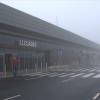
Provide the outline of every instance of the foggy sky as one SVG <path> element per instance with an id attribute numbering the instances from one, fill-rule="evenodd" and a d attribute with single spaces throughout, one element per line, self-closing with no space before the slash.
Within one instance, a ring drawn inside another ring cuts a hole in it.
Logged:
<path id="1" fill-rule="evenodd" d="M 89 39 L 90 40 L 94 41 L 100 44 L 100 0 L 0 0 L 0 2 L 4 3 L 5 4 L 9 5 L 20 10 L 44 20 L 59 26 L 74 33 L 82 36 Z"/>

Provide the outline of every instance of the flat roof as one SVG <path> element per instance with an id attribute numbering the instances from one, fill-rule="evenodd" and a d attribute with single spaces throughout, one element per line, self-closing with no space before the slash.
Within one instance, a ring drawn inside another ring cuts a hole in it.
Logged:
<path id="1" fill-rule="evenodd" d="M 36 34 L 41 34 L 56 38 L 66 41 L 77 44 L 87 47 L 96 49 L 100 49 L 100 45 L 87 39 L 86 39 L 71 32 L 57 26 L 42 20 L 38 18 L 31 15 L 25 13 L 14 8 L 8 6 L 1 3 L 0 4 L 0 23 L 3 24 L 1 23 L 13 26 L 27 30 L 28 30 L 38 33 Z"/>

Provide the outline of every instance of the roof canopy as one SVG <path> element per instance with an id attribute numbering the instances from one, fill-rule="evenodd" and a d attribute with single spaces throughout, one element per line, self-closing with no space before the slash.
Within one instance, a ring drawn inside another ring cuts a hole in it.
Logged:
<path id="1" fill-rule="evenodd" d="M 74 34 L 73 33 L 61 28 L 42 20 L 31 15 L 25 13 L 13 8 L 6 5 L 0 3 L 0 23 L 8 24 L 9 25 L 24 29 L 32 31 L 38 33 L 36 34 L 41 34 L 56 38 L 70 42 L 81 45 L 87 47 L 98 49 L 100 49 L 100 45 L 97 44 L 82 37 Z"/>

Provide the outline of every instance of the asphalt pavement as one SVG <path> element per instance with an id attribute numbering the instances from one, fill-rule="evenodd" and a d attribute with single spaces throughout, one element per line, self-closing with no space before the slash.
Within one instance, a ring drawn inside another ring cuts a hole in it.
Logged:
<path id="1" fill-rule="evenodd" d="M 57 72 L 39 73 L 31 73 L 31 74 L 20 77 L 14 78 L 0 79 L 0 100 L 100 100 L 99 96 L 100 90 L 100 69 L 98 68 L 93 68 L 89 69 L 83 69 L 73 70 L 69 70 L 65 72 Z"/>

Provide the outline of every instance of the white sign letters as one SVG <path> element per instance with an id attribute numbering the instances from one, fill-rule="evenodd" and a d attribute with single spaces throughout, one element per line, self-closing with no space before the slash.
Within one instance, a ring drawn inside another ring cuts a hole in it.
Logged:
<path id="1" fill-rule="evenodd" d="M 32 41 L 20 40 L 19 43 L 20 46 L 24 46 L 31 47 L 36 47 L 36 41 Z"/>

